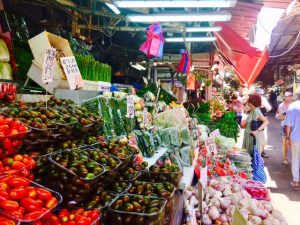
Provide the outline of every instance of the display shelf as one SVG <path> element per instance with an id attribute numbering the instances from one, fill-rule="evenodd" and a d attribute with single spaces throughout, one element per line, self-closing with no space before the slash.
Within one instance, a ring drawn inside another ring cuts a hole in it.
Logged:
<path id="1" fill-rule="evenodd" d="M 189 167 L 183 167 L 183 176 L 179 184 L 179 189 L 184 190 L 187 186 L 191 185 L 194 175 L 194 169 L 197 161 L 199 150 L 198 146 L 195 150 L 195 158 L 191 166 Z"/>
<path id="2" fill-rule="evenodd" d="M 167 150 L 167 148 L 159 148 L 156 152 L 152 157 L 144 157 L 144 162 L 145 160 L 148 164 L 148 168 L 149 167 L 155 164 L 159 158 L 165 154 Z"/>

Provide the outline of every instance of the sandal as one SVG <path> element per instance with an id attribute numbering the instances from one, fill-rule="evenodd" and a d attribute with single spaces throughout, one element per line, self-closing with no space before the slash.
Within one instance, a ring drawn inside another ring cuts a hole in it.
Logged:
<path id="1" fill-rule="evenodd" d="M 294 181 L 290 183 L 291 187 L 295 190 L 299 190 L 300 189 L 299 182 L 296 182 Z"/>
<path id="2" fill-rule="evenodd" d="M 269 156 L 264 152 L 260 154 L 262 155 L 261 156 L 264 158 L 269 158 Z"/>
<path id="3" fill-rule="evenodd" d="M 283 160 L 282 163 L 284 165 L 288 165 L 289 164 L 288 160 Z"/>

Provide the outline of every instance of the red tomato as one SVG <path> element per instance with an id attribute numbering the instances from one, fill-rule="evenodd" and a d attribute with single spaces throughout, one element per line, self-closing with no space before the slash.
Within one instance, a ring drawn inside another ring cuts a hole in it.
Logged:
<path id="1" fill-rule="evenodd" d="M 29 187 L 31 186 L 25 188 L 27 196 L 33 198 L 33 199 L 37 196 L 37 192 L 35 188 L 36 187 Z"/>
<path id="2" fill-rule="evenodd" d="M 88 217 L 90 217 L 93 221 L 99 218 L 100 214 L 101 213 L 97 210 L 92 210 L 88 212 Z"/>
<path id="3" fill-rule="evenodd" d="M 12 165 L 14 161 L 13 158 L 6 157 L 1 161 L 5 164 L 3 165 L 10 166 Z"/>
<path id="4" fill-rule="evenodd" d="M 90 218 L 85 217 L 81 217 L 77 222 L 77 225 L 91 225 L 92 223 L 92 219 Z"/>
<path id="5" fill-rule="evenodd" d="M 4 200 L 6 201 L 0 201 L 0 204 L 1 208 L 5 209 L 6 210 L 12 211 L 20 209 L 19 208 L 19 203 L 16 201 L 8 200 Z"/>
<path id="6" fill-rule="evenodd" d="M 25 168 L 25 164 L 19 161 L 14 161 L 11 166 L 13 169 L 19 170 L 23 168 Z"/>
<path id="7" fill-rule="evenodd" d="M 27 220 L 36 220 L 41 217 L 44 213 L 43 211 L 33 211 L 35 212 L 31 212 L 24 215 L 24 219 Z"/>
<path id="8" fill-rule="evenodd" d="M 39 210 L 43 207 L 42 206 L 41 202 L 40 202 L 29 197 L 27 197 L 21 200 L 21 204 L 26 210 L 31 212 Z"/>
<path id="9" fill-rule="evenodd" d="M 68 210 L 66 209 L 62 209 L 59 213 L 59 215 L 58 213 L 59 218 L 67 216 L 65 217 L 69 217 L 69 213 L 70 214 Z"/>
<path id="10" fill-rule="evenodd" d="M 41 188 L 36 188 L 37 195 L 39 199 L 44 200 L 48 200 L 52 198 L 52 196 L 51 192 L 45 189 Z"/>
<path id="11" fill-rule="evenodd" d="M 50 198 L 50 199 L 46 201 L 45 207 L 49 209 L 51 209 L 55 207 L 57 205 L 58 201 L 55 197 L 54 197 Z"/>
<path id="12" fill-rule="evenodd" d="M 26 197 L 26 192 L 24 188 L 22 187 L 18 187 L 20 188 L 15 188 L 10 191 L 10 198 L 14 200 L 20 200 Z"/>
<path id="13" fill-rule="evenodd" d="M 8 185 L 14 187 L 27 187 L 29 185 L 30 181 L 28 179 L 20 177 L 12 177 L 8 179 L 7 182 Z"/>

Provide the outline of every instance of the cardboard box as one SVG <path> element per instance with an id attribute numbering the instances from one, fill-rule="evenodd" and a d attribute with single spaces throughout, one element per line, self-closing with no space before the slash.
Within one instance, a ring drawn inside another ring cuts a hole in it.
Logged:
<path id="1" fill-rule="evenodd" d="M 44 60 L 44 56 L 46 48 L 48 48 L 52 47 L 58 49 L 59 49 L 64 53 L 65 57 L 74 56 L 69 44 L 68 40 L 48 32 L 45 31 L 32 38 L 28 41 L 33 55 L 35 63 L 41 68 L 42 68 Z M 54 72 L 53 77 L 54 81 L 55 79 L 59 80 L 63 78 L 63 73 L 61 69 L 59 67 L 57 61 L 54 66 Z M 42 73 L 39 75 L 42 76 Z M 39 84 L 42 86 L 40 83 Z"/>

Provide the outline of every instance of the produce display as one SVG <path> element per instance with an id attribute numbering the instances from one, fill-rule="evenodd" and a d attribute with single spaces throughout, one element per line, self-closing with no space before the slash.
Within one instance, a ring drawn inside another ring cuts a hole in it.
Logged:
<path id="1" fill-rule="evenodd" d="M 40 220 L 34 223 L 34 225 L 54 225 L 52 224 L 59 225 L 67 224 L 74 225 L 89 225 L 93 224 L 94 225 L 98 225 L 100 224 L 99 219 L 100 221 L 100 212 L 97 210 L 85 210 L 82 208 L 70 211 L 66 209 L 61 209 L 63 210 L 59 211 L 57 215 L 50 213 L 46 215 Z"/>
<path id="2" fill-rule="evenodd" d="M 4 101 L 5 102 L 14 102 L 16 99 L 17 85 L 13 83 L 0 82 L 0 100 Z"/>
<path id="3" fill-rule="evenodd" d="M 128 224 L 151 224 L 164 225 L 164 218 L 165 214 L 164 209 L 166 204 L 166 200 L 156 198 L 152 197 L 137 195 L 124 194 L 117 197 L 113 203 L 110 207 L 111 213 L 111 224 L 115 225 Z"/>
<path id="4" fill-rule="evenodd" d="M 8 176 L 0 178 L 0 182 L 2 185 L 1 196 L 0 209 L 1 207 L 0 213 L 13 219 L 16 219 L 23 222 L 32 222 L 40 218 L 48 212 L 53 209 L 62 201 L 62 197 L 57 193 L 32 182 L 26 178 L 15 176 Z"/>
<path id="5" fill-rule="evenodd" d="M 112 70 L 112 69 L 109 65 L 101 63 L 100 62 L 95 60 L 93 56 L 90 55 L 86 56 L 77 54 L 75 57 L 80 71 L 83 79 L 86 80 L 94 81 L 98 81 L 111 82 Z"/>
<path id="6" fill-rule="evenodd" d="M 222 177 L 219 179 L 210 179 L 208 187 L 206 191 L 206 198 L 204 203 L 203 201 L 203 211 L 202 220 L 203 224 L 231 224 L 234 213 L 236 207 L 238 207 L 241 213 L 248 223 L 249 224 L 288 224 L 283 217 L 278 211 L 274 209 L 269 201 L 253 199 L 250 194 L 243 188 L 244 182 L 245 181 L 233 178 Z"/>

